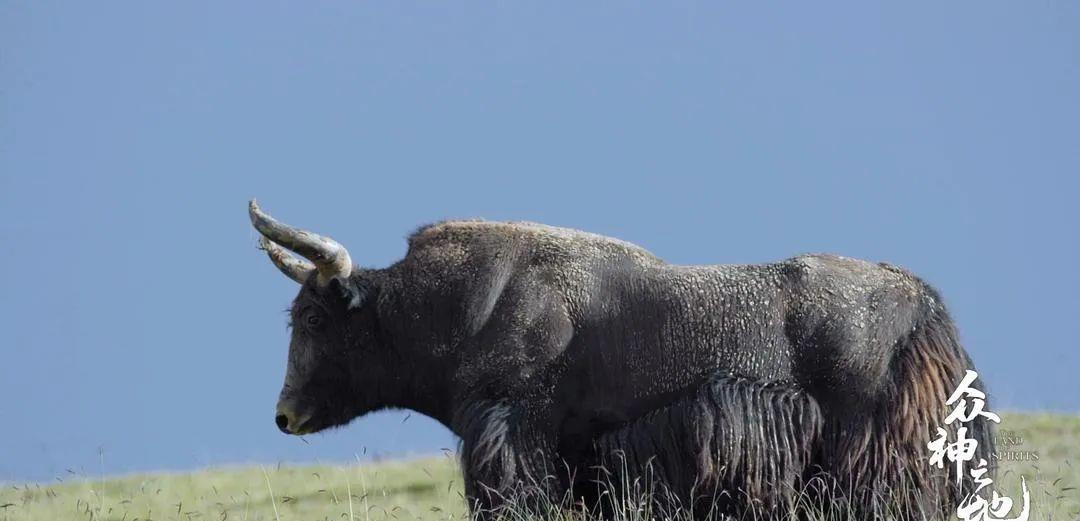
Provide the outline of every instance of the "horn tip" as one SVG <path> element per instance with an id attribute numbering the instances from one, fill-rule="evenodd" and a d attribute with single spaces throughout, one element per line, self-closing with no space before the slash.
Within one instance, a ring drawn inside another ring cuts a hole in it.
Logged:
<path id="1" fill-rule="evenodd" d="M 258 229 L 259 227 L 259 222 L 264 214 L 258 204 L 254 198 L 249 201 L 248 208 L 248 213 L 253 225 Z"/>

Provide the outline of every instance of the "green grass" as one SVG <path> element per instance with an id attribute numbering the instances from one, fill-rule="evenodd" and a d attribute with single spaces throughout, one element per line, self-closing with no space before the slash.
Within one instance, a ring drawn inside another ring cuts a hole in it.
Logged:
<path id="1" fill-rule="evenodd" d="M 453 457 L 439 457 L 365 465 L 309 466 L 223 467 L 187 473 L 159 473 L 94 480 L 75 477 L 63 482 L 35 484 L 3 484 L 0 494 L 0 521 L 119 520 L 226 520 L 348 520 L 351 514 L 357 520 L 467 519 L 459 470 Z M 998 447 L 1000 452 L 1029 461 L 1004 461 L 995 489 L 1019 502 L 1019 476 L 1026 476 L 1033 503 L 1032 519 L 1080 519 L 1080 491 L 1071 487 L 1080 487 L 1080 416 L 1012 413 L 1003 415 L 1002 431 L 1012 431 L 1014 445 Z"/>
<path id="2" fill-rule="evenodd" d="M 1032 501 L 1032 519 L 1057 519 L 1075 521 L 1080 519 L 1080 415 L 1013 413 L 1002 415 L 1002 423 L 999 427 L 998 453 L 1004 456 L 995 486 L 1001 494 L 1012 497 L 1017 506 L 1020 501 L 1020 477 L 1025 477 Z M 1018 439 L 1009 440 L 1018 444 L 1012 445 L 1000 443 L 1006 430 L 1019 435 Z M 1027 457 L 1028 461 L 1006 461 L 1004 455 Z M 1032 455 L 1038 456 L 1037 461 L 1030 460 Z"/>

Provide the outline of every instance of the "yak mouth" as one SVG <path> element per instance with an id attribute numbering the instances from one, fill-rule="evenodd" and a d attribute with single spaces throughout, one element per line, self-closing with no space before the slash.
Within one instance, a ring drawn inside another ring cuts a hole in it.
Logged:
<path id="1" fill-rule="evenodd" d="M 278 427 L 283 433 L 298 436 L 312 434 L 346 425 L 356 416 L 344 411 L 323 411 L 296 407 L 292 404 L 282 403 L 278 407 L 275 420 Z"/>
<path id="2" fill-rule="evenodd" d="M 313 417 L 309 415 L 308 417 L 289 423 L 286 429 L 282 429 L 288 434 L 299 436 L 303 435 L 312 434 L 318 432 L 323 429 L 318 427 L 316 423 L 312 421 Z"/>

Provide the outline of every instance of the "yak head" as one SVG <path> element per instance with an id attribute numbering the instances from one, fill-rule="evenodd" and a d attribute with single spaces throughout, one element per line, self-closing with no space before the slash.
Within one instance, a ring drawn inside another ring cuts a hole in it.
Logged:
<path id="1" fill-rule="evenodd" d="M 394 383 L 397 365 L 381 340 L 376 302 L 379 288 L 378 270 L 363 270 L 354 267 L 345 248 L 331 239 L 283 224 L 261 211 L 253 199 L 248 208 L 253 226 L 261 233 L 260 246 L 284 274 L 302 286 L 290 310 L 291 337 L 285 380 L 276 408 L 276 424 L 284 433 L 300 435 L 342 425 L 364 413 L 388 405 L 382 396 Z"/>

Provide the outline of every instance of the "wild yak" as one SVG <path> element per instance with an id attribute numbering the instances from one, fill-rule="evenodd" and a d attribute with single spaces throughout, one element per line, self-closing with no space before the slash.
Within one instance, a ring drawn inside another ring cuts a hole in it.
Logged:
<path id="1" fill-rule="evenodd" d="M 825 477 L 832 492 L 867 514 L 891 500 L 911 512 L 954 505 L 975 488 L 968 476 L 959 485 L 929 464 L 927 445 L 945 415 L 945 400 L 972 364 L 935 289 L 898 267 L 830 255 L 803 255 L 772 264 L 672 266 L 634 244 L 580 231 L 522 222 L 448 221 L 422 227 L 409 237 L 406 257 L 385 268 L 356 268 L 345 248 L 331 239 L 280 223 L 261 211 L 253 199 L 248 213 L 272 262 L 302 287 L 291 308 L 292 331 L 285 380 L 277 406 L 276 425 L 287 434 L 305 434 L 344 424 L 365 413 L 384 408 L 408 408 L 434 418 L 459 436 L 466 494 L 475 512 L 488 516 L 510 502 L 538 510 L 543 498 L 559 498 L 586 488 L 581 477 L 621 449 L 635 466 L 653 452 L 655 463 L 672 462 L 660 475 L 671 489 L 707 483 L 734 500 L 733 513 L 753 503 L 784 507 L 784 494 L 761 492 L 763 486 L 795 486 L 809 476 Z M 979 441 L 976 457 L 992 461 L 992 425 L 979 417 L 967 429 Z"/>

